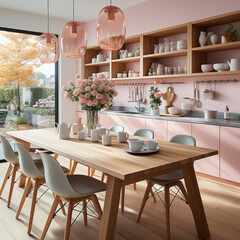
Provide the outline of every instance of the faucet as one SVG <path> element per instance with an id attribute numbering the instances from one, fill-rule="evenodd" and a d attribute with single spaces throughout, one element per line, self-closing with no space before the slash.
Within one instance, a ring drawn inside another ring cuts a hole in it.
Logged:
<path id="1" fill-rule="evenodd" d="M 140 104 L 142 100 L 143 99 L 141 99 L 137 101 L 138 103 L 138 108 L 136 105 L 135 107 L 139 113 L 140 111 L 141 113 L 141 109 Z"/>

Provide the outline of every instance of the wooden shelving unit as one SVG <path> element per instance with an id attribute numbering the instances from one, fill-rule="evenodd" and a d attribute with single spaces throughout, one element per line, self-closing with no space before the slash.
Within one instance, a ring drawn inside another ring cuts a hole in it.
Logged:
<path id="1" fill-rule="evenodd" d="M 217 27 L 225 26 L 227 24 L 240 22 L 240 11 L 234 11 L 236 12 L 229 13 L 192 22 L 150 32 L 131 37 L 126 39 L 122 49 L 132 49 L 138 47 L 140 48 L 140 56 L 127 58 L 123 59 L 119 59 L 118 51 L 113 51 L 108 54 L 110 59 L 111 60 L 97 63 L 91 63 L 93 57 L 95 57 L 101 50 L 99 46 L 94 46 L 87 49 L 84 60 L 84 77 L 87 78 L 93 74 L 102 70 L 100 69 L 108 70 L 110 73 L 110 79 L 116 81 L 139 80 L 160 79 L 165 79 L 187 77 L 191 77 L 220 76 L 240 74 L 240 71 L 210 72 L 204 74 L 201 70 L 201 64 L 212 63 L 216 62 L 209 62 L 209 56 L 223 52 L 224 56 L 226 56 L 226 61 L 231 59 L 229 58 L 228 51 L 236 50 L 240 52 L 240 41 L 206 46 L 200 48 L 199 39 L 200 31 L 208 32 Z M 152 76 L 148 76 L 148 70 L 151 66 L 152 63 L 157 61 L 161 63 L 175 61 L 173 62 L 185 61 L 187 68 L 187 74 L 164 75 Z M 187 49 L 183 50 L 153 54 L 154 45 L 163 40 L 166 37 L 174 37 L 178 40 L 182 39 L 187 40 Z M 116 78 L 118 72 L 128 71 L 133 65 L 135 63 L 138 69 L 139 67 L 140 77 L 130 78 Z"/>

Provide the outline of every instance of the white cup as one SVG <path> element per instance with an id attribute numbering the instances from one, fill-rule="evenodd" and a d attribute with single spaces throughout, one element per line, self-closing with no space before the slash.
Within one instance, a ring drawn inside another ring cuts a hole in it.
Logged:
<path id="1" fill-rule="evenodd" d="M 144 142 L 144 140 L 140 139 L 128 139 L 129 147 L 132 152 L 140 152 L 143 144 Z"/>
<path id="2" fill-rule="evenodd" d="M 85 138 L 85 131 L 83 130 L 79 131 L 78 130 L 77 135 L 79 140 L 84 140 Z"/>
<path id="3" fill-rule="evenodd" d="M 102 144 L 107 146 L 111 145 L 111 135 L 109 134 L 103 134 L 102 137 Z"/>
<path id="4" fill-rule="evenodd" d="M 102 127 L 97 127 L 97 128 L 100 132 L 101 136 L 104 134 L 106 134 L 106 128 Z"/>
<path id="5" fill-rule="evenodd" d="M 98 142 L 100 138 L 101 134 L 100 135 L 100 130 L 98 129 L 91 129 L 91 141 L 96 142 Z"/>
<path id="6" fill-rule="evenodd" d="M 125 141 L 129 138 L 129 134 L 126 132 L 118 132 L 118 142 L 122 143 L 127 142 Z"/>
<path id="7" fill-rule="evenodd" d="M 156 141 L 147 141 L 147 146 L 149 150 L 155 150 L 157 148 L 158 144 L 158 142 Z"/>

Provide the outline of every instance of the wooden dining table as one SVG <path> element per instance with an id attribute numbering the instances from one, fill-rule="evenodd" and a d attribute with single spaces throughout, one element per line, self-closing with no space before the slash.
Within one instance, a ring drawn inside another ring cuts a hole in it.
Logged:
<path id="1" fill-rule="evenodd" d="M 82 140 L 78 140 L 75 134 L 69 137 L 71 139 L 63 140 L 59 139 L 57 132 L 55 128 L 49 129 L 38 129 L 8 132 L 14 139 L 23 143 L 28 148 L 33 144 L 51 151 L 60 155 L 78 162 L 82 164 L 100 171 L 108 175 L 107 187 L 100 230 L 98 240 L 113 240 L 115 235 L 121 187 L 128 184 L 147 179 L 176 170 L 181 169 L 183 173 L 186 187 L 189 199 L 189 203 L 193 216 L 198 236 L 202 239 L 210 239 L 210 233 L 199 189 L 193 165 L 195 161 L 207 157 L 218 154 L 218 150 L 190 146 L 163 141 L 158 141 L 159 151 L 155 153 L 138 155 L 127 153 L 123 148 L 128 143 L 118 143 L 116 134 L 113 133 L 111 146 L 105 146 L 98 142 L 93 142 L 89 139 Z"/>

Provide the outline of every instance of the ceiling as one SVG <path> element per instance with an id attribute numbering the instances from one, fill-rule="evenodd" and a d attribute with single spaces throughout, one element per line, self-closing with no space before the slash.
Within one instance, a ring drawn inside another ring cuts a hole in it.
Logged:
<path id="1" fill-rule="evenodd" d="M 4 9 L 36 14 L 43 15 L 47 15 L 47 0 L 0 0 L 0 9 Z M 82 22 L 85 22 L 94 19 L 98 16 L 99 11 L 105 6 L 109 5 L 110 0 L 74 0 L 75 7 L 74 10 L 75 16 L 75 20 Z M 73 4 L 73 0 L 49 0 L 50 17 L 56 17 L 66 19 L 71 19 L 72 17 Z M 112 5 L 117 6 L 122 9 L 130 7 L 138 4 L 147 0 L 112 0 Z"/>

